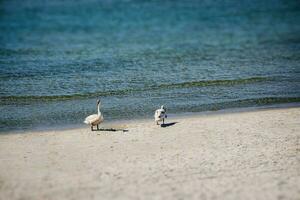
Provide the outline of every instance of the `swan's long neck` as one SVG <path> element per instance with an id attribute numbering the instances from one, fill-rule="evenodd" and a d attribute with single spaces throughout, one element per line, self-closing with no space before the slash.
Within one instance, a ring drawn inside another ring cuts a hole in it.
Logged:
<path id="1" fill-rule="evenodd" d="M 97 106 L 98 112 L 98 116 L 102 115 L 101 114 L 100 109 L 100 102 Z"/>

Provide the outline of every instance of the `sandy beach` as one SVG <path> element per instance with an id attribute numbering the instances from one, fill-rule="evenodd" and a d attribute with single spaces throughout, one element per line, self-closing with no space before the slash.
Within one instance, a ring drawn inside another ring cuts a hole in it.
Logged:
<path id="1" fill-rule="evenodd" d="M 128 129 L 128 132 L 90 131 L 89 127 L 77 129 L 35 132 L 18 134 L 0 134 L 0 199 L 29 199 L 33 200 L 48 199 L 264 199 L 300 199 L 300 108 L 282 108 L 275 109 L 230 113 L 173 117 L 168 119 L 167 123 L 175 123 L 163 128 L 156 126 L 153 120 L 140 120 L 110 124 L 106 121 L 103 127 Z"/>

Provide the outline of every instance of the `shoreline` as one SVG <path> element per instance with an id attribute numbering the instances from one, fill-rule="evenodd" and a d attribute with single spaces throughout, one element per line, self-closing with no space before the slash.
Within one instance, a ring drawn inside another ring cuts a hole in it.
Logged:
<path id="1" fill-rule="evenodd" d="M 198 112 L 190 112 L 172 113 L 168 113 L 168 119 L 166 120 L 173 119 L 177 119 L 189 117 L 196 117 L 213 115 L 226 114 L 240 113 L 247 112 L 253 112 L 263 110 L 281 109 L 290 108 L 296 108 L 300 107 L 300 102 L 295 102 L 293 103 L 284 103 L 268 105 L 261 106 L 241 107 L 229 108 L 218 110 L 213 110 Z M 4 131 L 0 131 L 0 135 L 19 134 L 38 133 L 42 132 L 57 131 L 78 130 L 87 128 L 88 129 L 91 127 L 83 123 L 81 124 L 72 124 L 52 126 L 47 125 L 43 126 L 44 125 L 34 127 L 22 130 L 17 129 L 17 130 Z M 126 124 L 130 123 L 129 124 L 137 122 L 153 121 L 153 118 L 147 117 L 142 117 L 138 119 L 137 118 L 129 119 L 115 119 L 108 121 L 104 121 L 99 127 L 109 128 L 110 125 Z"/>

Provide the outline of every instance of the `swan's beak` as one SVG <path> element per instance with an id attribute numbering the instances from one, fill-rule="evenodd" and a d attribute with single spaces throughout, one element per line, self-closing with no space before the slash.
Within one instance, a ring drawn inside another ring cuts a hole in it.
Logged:
<path id="1" fill-rule="evenodd" d="M 102 102 L 100 100 L 97 100 L 97 105 L 98 105 Z"/>

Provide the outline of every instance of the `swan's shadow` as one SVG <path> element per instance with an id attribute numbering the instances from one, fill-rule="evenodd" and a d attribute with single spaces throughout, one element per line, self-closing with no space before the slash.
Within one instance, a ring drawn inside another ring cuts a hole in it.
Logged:
<path id="1" fill-rule="evenodd" d="M 126 129 L 121 129 L 107 128 L 100 128 L 92 131 L 106 131 L 115 132 L 118 131 L 126 132 L 130 131 Z"/>
<path id="2" fill-rule="evenodd" d="M 166 127 L 172 126 L 178 123 L 179 122 L 169 122 L 171 123 L 166 123 L 159 125 L 163 128 L 167 128 Z"/>

